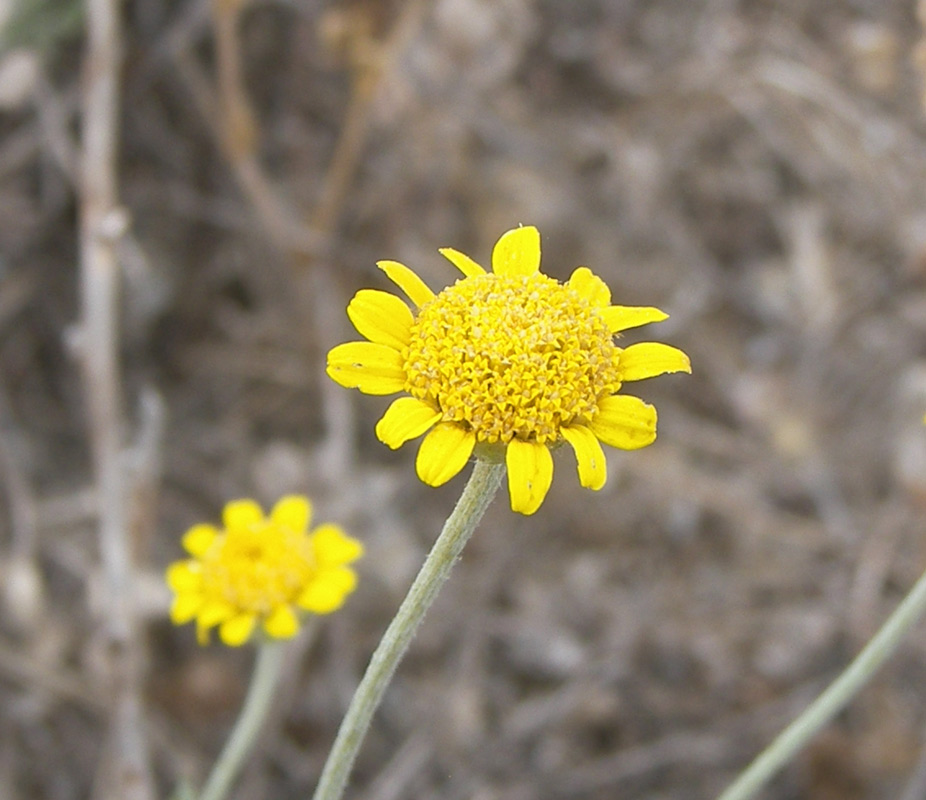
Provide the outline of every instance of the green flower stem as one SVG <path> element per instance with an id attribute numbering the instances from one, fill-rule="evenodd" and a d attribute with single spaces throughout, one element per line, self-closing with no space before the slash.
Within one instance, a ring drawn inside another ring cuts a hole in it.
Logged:
<path id="1" fill-rule="evenodd" d="M 907 596 L 845 671 L 767 747 L 717 800 L 746 800 L 762 787 L 778 769 L 790 761 L 812 736 L 852 699 L 887 658 L 893 654 L 907 632 L 918 620 L 926 609 L 926 573 L 919 579 Z"/>
<path id="2" fill-rule="evenodd" d="M 257 658 L 247 695 L 235 726 L 207 781 L 205 787 L 199 796 L 199 800 L 223 800 L 251 750 L 269 711 L 279 679 L 284 659 L 284 653 L 287 641 L 268 641 L 258 644 Z"/>
<path id="3" fill-rule="evenodd" d="M 497 490 L 505 470 L 504 465 L 477 460 L 474 469 L 458 503 L 449 517 L 394 618 L 372 656 L 366 671 L 351 701 L 321 775 L 313 800 L 340 800 L 352 766 L 372 718 L 397 667 L 417 629 Z"/>

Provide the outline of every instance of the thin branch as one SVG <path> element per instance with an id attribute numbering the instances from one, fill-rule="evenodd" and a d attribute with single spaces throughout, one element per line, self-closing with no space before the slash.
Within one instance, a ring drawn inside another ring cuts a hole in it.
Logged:
<path id="1" fill-rule="evenodd" d="M 119 270 L 115 241 L 128 222 L 125 213 L 119 208 L 117 190 L 117 163 L 121 46 L 118 0 L 86 0 L 87 45 L 84 68 L 82 148 L 80 168 L 80 260 L 82 303 L 81 354 L 99 508 L 99 542 L 105 580 L 105 614 L 102 622 L 110 663 L 109 687 L 112 700 L 111 738 L 114 762 L 106 771 L 114 783 L 103 791 L 128 800 L 149 800 L 154 797 L 143 732 L 139 661 L 132 603 L 132 568 L 126 521 L 126 490 L 122 460 L 122 411 L 118 324 Z"/>
<path id="2" fill-rule="evenodd" d="M 30 480 L 23 466 L 15 423 L 4 391 L 0 390 L 0 477 L 3 481 L 11 527 L 12 537 L 6 565 L 2 592 L 10 622 L 24 630 L 39 624 L 44 607 L 44 589 L 38 562 L 38 521 L 37 502 Z"/>
<path id="3" fill-rule="evenodd" d="M 426 6 L 423 0 L 408 0 L 384 41 L 370 45 L 374 56 L 357 66 L 352 93 L 336 147 L 326 173 L 319 200 L 310 217 L 310 228 L 326 241 L 335 230 L 368 137 L 370 129 L 369 120 L 377 90 L 394 69 L 400 55 L 404 52 L 420 26 Z M 306 261 L 301 266 L 310 266 Z"/>

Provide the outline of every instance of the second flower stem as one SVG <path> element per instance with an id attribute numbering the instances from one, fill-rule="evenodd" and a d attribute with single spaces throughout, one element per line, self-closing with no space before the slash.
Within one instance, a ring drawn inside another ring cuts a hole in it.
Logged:
<path id="1" fill-rule="evenodd" d="M 258 645 L 256 663 L 246 698 L 240 715 L 226 745 L 214 767 L 202 792 L 198 800 L 223 800 L 251 750 L 269 711 L 277 686 L 282 666 L 286 641 L 263 641 Z"/>
<path id="2" fill-rule="evenodd" d="M 908 631 L 926 611 L 926 573 L 919 579 L 907 596 L 844 672 L 766 748 L 717 800 L 748 800 L 783 766 L 787 764 L 815 733 L 852 699 L 888 657 L 894 653 Z"/>
<path id="3" fill-rule="evenodd" d="M 504 465 L 477 460 L 471 476 L 459 500 L 414 581 L 407 595 L 372 656 L 368 667 L 352 699 L 322 773 L 312 800 L 339 800 L 343 794 L 352 766 L 372 718 L 399 663 L 423 618 L 497 490 L 505 470 Z"/>

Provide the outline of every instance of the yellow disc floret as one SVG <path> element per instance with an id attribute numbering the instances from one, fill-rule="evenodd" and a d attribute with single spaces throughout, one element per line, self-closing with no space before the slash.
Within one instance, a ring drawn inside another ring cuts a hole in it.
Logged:
<path id="1" fill-rule="evenodd" d="M 462 279 L 422 307 L 413 325 L 405 356 L 406 392 L 440 409 L 444 421 L 469 426 L 479 442 L 506 444 L 515 438 L 540 444 L 557 442 L 562 428 L 595 417 L 600 401 L 620 389 L 619 350 L 613 343 L 613 335 L 599 309 L 569 287 L 539 272 L 528 275 L 484 274 Z"/>
<path id="2" fill-rule="evenodd" d="M 283 603 L 294 603 L 301 590 L 315 577 L 317 570 L 311 540 L 304 531 L 295 531 L 263 520 L 251 526 L 232 529 L 224 536 L 216 538 L 210 548 L 200 556 L 203 593 L 212 598 L 221 598 L 236 609 L 261 615 L 266 614 Z"/>

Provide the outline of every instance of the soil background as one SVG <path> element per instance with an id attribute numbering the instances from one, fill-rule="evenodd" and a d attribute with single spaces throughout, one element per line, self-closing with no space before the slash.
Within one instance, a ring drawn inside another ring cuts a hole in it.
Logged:
<path id="1" fill-rule="evenodd" d="M 388 257 L 409 264 L 436 290 L 457 276 L 436 248 L 450 245 L 485 263 L 499 234 L 523 222 L 541 229 L 544 271 L 563 280 L 582 263 L 609 282 L 616 303 L 665 308 L 671 319 L 625 338 L 666 340 L 690 353 L 694 371 L 634 386 L 659 412 L 659 438 L 650 449 L 609 453 L 609 484 L 598 494 L 579 489 L 570 453 L 557 452 L 554 485 L 544 507 L 529 519 L 510 513 L 503 492 L 492 506 L 401 666 L 364 746 L 347 796 L 355 800 L 702 800 L 712 797 L 849 662 L 926 567 L 926 117 L 926 46 L 914 2 L 763 0 L 446 0 L 395 2 L 131 0 L 123 5 L 124 60 L 119 150 L 122 393 L 136 598 L 142 643 L 146 732 L 159 797 L 184 780 L 199 783 L 224 742 L 246 688 L 254 650 L 197 646 L 192 626 L 172 627 L 162 575 L 190 524 L 216 519 L 228 499 L 308 493 L 320 520 L 336 520 L 367 545 L 358 589 L 346 606 L 298 640 L 272 717 L 233 798 L 308 798 L 355 683 L 466 479 L 432 490 L 414 478 L 414 444 L 392 453 L 372 432 L 388 401 L 337 388 L 323 375 L 326 349 L 354 337 L 343 309 L 357 288 L 390 288 L 374 262 Z M 14 10 L 0 74 L 0 794 L 10 800 L 115 797 L 107 778 L 109 720 L 95 482 L 81 370 L 78 155 L 84 42 L 79 11 L 63 0 L 35 0 Z M 926 632 L 921 625 L 865 691 L 763 793 L 774 800 L 913 800 L 926 794 Z"/>

